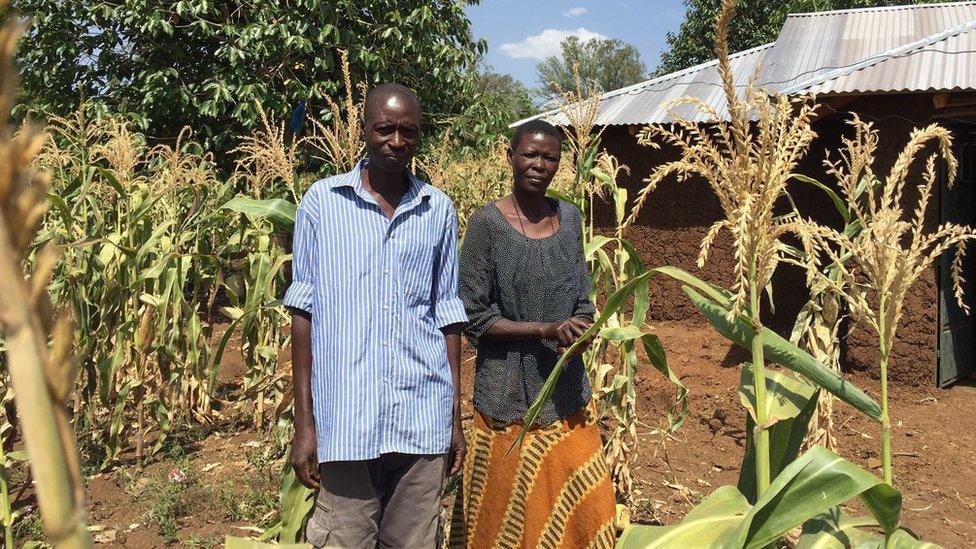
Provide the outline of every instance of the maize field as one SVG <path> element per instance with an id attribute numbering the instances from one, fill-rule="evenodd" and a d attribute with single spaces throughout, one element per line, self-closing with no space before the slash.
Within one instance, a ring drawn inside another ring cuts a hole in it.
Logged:
<path id="1" fill-rule="evenodd" d="M 958 169 L 950 132 L 936 124 L 915 130 L 886 175 L 878 174 L 878 129 L 858 117 L 825 169 L 833 181 L 819 181 L 797 173 L 817 141 L 818 98 L 776 96 L 756 85 L 737 91 L 728 55 L 736 2 L 723 0 L 714 46 L 729 116 L 692 97 L 673 102 L 672 123 L 640 128 L 635 140 L 648 148 L 672 147 L 677 157 L 641 174 L 608 151 L 603 127 L 596 125 L 602 96 L 586 94 L 578 73 L 576 90 L 565 90 L 557 108 L 568 122 L 562 164 L 549 192 L 583 212 L 584 254 L 590 270 L 597 320 L 578 343 L 568 348 L 524 420 L 528 426 L 551 393 L 565 361 L 591 335 L 594 339 L 584 355 L 616 495 L 619 547 L 843 547 L 929 547 L 912 527 L 926 518 L 907 503 L 918 490 L 908 465 L 900 466 L 892 433 L 920 402 L 891 395 L 887 371 L 909 289 L 943 254 L 951 254 L 954 297 L 965 308 L 962 260 L 976 229 L 953 223 L 930 227 L 926 219 L 942 169 L 951 183 Z M 137 130 L 130 119 L 84 104 L 74 115 L 22 123 L 10 119 L 17 86 L 12 57 L 24 25 L 9 20 L 0 34 L 0 163 L 0 323 L 4 352 L 0 360 L 0 513 L 5 546 L 87 547 L 96 544 L 258 547 L 263 543 L 300 544 L 315 494 L 299 484 L 285 457 L 291 440 L 290 316 L 280 301 L 291 279 L 291 241 L 296 205 L 314 180 L 350 170 L 364 153 L 361 131 L 365 84 L 351 81 L 348 54 L 342 50 L 343 91 L 329 102 L 330 115 L 296 136 L 280 121 L 285 114 L 262 111 L 260 129 L 239 139 L 233 169 L 225 171 L 187 127 L 174 142 L 160 143 Z M 662 185 L 684 185 L 701 180 L 723 211 L 699 243 L 696 267 L 705 267 L 719 238 L 729 238 L 734 261 L 728 288 L 642 252 L 634 230 Z M 461 147 L 456 126 L 446 125 L 427 138 L 413 169 L 454 200 L 462 232 L 471 213 L 512 189 L 505 135 L 478 149 Z M 879 392 L 843 372 L 840 339 L 848 321 L 863 326 L 877 336 Z M 809 298 L 786 337 L 766 324 L 776 272 L 789 268 L 803 273 Z M 652 322 L 651 288 L 674 280 L 702 318 L 695 327 Z M 845 224 L 826 226 L 798 207 L 790 193 L 798 184 L 826 194 Z M 91 504 L 105 485 L 115 486 L 129 510 L 112 512 Z M 464 387 L 469 401 L 473 352 L 465 348 Z M 706 125 L 682 115 L 691 106 L 713 122 Z M 702 416 L 702 401 L 715 402 L 715 414 Z M 971 512 L 976 500 L 955 492 Z M 706 374 L 686 374 L 697 363 Z M 852 443 L 848 423 L 860 430 Z"/>

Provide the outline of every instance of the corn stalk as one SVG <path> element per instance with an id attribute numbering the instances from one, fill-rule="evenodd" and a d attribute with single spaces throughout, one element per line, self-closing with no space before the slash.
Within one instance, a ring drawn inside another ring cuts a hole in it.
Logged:
<path id="1" fill-rule="evenodd" d="M 699 269 L 706 261 L 713 241 L 722 230 L 727 230 L 734 240 L 735 264 L 729 320 L 746 315 L 756 337 L 751 340 L 752 365 L 755 387 L 755 436 L 757 488 L 761 496 L 771 481 L 768 407 L 762 324 L 761 295 L 768 291 L 773 273 L 783 257 L 784 244 L 780 241 L 796 216 L 775 216 L 774 210 L 785 192 L 793 170 L 815 136 L 811 126 L 816 107 L 810 97 L 795 99 L 771 95 L 750 84 L 742 98 L 737 90 L 729 60 L 728 34 L 735 7 L 734 0 L 724 0 L 717 24 L 715 51 L 719 61 L 718 68 L 727 102 L 727 117 L 699 98 L 688 97 L 675 101 L 669 111 L 674 125 L 647 126 L 637 136 L 641 143 L 656 147 L 662 142 L 676 147 L 681 156 L 679 160 L 659 165 L 646 179 L 630 218 L 635 219 L 650 193 L 666 178 L 674 175 L 681 182 L 695 175 L 705 180 L 718 198 L 725 217 L 713 224 L 702 241 L 698 262 Z M 713 120 L 704 126 L 685 117 L 677 110 L 681 105 L 694 107 Z"/>
<path id="2" fill-rule="evenodd" d="M 56 240 L 66 243 L 63 260 L 56 267 L 52 288 L 57 302 L 71 308 L 79 322 L 78 339 L 83 374 L 75 402 L 75 413 L 93 443 L 93 455 L 103 453 L 102 466 L 109 466 L 132 441 L 140 462 L 160 449 L 171 434 L 187 426 L 211 419 L 214 379 L 211 371 L 209 310 L 215 297 L 216 280 L 233 218 L 218 213 L 231 184 L 216 181 L 211 158 L 190 152 L 197 147 L 182 136 L 174 145 L 151 148 L 120 119 L 87 116 L 83 109 L 71 118 L 53 118 L 50 125 L 53 135 L 37 159 L 36 167 L 52 174 L 51 209 L 34 247 Z M 156 444 L 146 445 L 152 433 Z"/>
<path id="3" fill-rule="evenodd" d="M 550 195 L 573 203 L 582 212 L 584 253 L 591 275 L 591 300 L 598 305 L 629 286 L 630 282 L 647 272 L 642 258 L 624 234 L 629 222 L 627 214 L 628 191 L 616 183 L 623 173 L 629 173 L 629 168 L 601 148 L 602 128 L 595 130 L 601 98 L 600 94 L 588 95 L 575 68 L 576 89 L 562 91 L 559 109 L 570 124 L 564 129 L 570 161 L 562 163 L 549 191 Z M 676 385 L 675 407 L 669 410 L 663 432 L 675 432 L 683 422 L 686 390 L 667 365 L 663 348 L 646 323 L 649 301 L 647 283 L 632 287 L 633 308 L 619 307 L 606 317 L 590 348 L 584 355 L 584 363 L 591 380 L 593 396 L 604 433 L 604 450 L 619 501 L 631 509 L 633 504 L 633 478 L 631 467 L 639 449 L 636 379 L 640 361 L 638 351 L 642 345 L 656 368 Z M 596 233 L 596 209 L 608 202 L 614 214 L 614 225 Z"/>
<path id="4" fill-rule="evenodd" d="M 952 152 L 951 137 L 947 130 L 935 124 L 915 130 L 886 178 L 881 182 L 871 170 L 879 138 L 871 124 L 856 118 L 851 122 L 855 129 L 855 138 L 845 140 L 846 149 L 840 162 L 828 164 L 830 174 L 835 176 L 850 209 L 852 222 L 858 223 L 862 229 L 854 235 L 839 231 L 805 220 L 797 224 L 797 234 L 801 238 L 807 257 L 805 264 L 809 281 L 823 284 L 846 302 L 855 320 L 872 329 L 878 335 L 880 358 L 882 425 L 882 461 L 885 481 L 891 485 L 893 478 L 888 383 L 889 360 L 907 291 L 928 267 L 943 254 L 955 248 L 955 254 L 950 273 L 956 298 L 963 310 L 968 312 L 963 296 L 962 262 L 968 241 L 976 238 L 976 229 L 945 222 L 933 230 L 926 230 L 926 215 L 934 186 L 937 182 L 936 159 L 941 156 L 946 165 L 947 185 L 952 186 L 958 165 Z M 919 155 L 933 144 L 936 151 L 926 158 L 914 210 L 906 213 L 905 204 L 910 202 L 904 195 L 911 168 Z M 825 276 L 825 265 L 836 270 L 836 276 Z"/>
<path id="5" fill-rule="evenodd" d="M 22 269 L 27 251 L 47 208 L 48 178 L 32 173 L 30 162 L 46 138 L 28 125 L 12 140 L 8 130 L 10 109 L 15 95 L 13 58 L 23 26 L 9 21 L 0 32 L 0 83 L 0 125 L 4 134 L 0 140 L 0 155 L 4 168 L 0 174 L 0 327 L 4 335 L 10 380 L 19 414 L 24 444 L 29 455 L 45 532 L 53 544 L 62 548 L 90 547 L 92 542 L 85 525 L 85 513 L 75 440 L 69 417 L 64 405 L 73 385 L 75 374 L 73 359 L 73 327 L 70 314 L 54 315 L 46 288 L 59 253 L 50 245 L 38 254 L 29 280 Z M 4 516 L 7 544 L 11 542 L 8 516 Z"/>

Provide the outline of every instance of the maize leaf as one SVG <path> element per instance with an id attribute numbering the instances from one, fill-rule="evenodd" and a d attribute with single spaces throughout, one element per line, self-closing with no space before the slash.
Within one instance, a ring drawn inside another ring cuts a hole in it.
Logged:
<path id="1" fill-rule="evenodd" d="M 918 540 L 911 532 L 904 528 L 899 528 L 889 538 L 887 546 L 884 538 L 865 531 L 862 528 L 876 529 L 879 525 L 872 517 L 853 517 L 842 512 L 837 508 L 833 508 L 806 522 L 797 545 L 797 549 L 844 549 L 848 547 L 856 547 L 860 549 L 942 549 L 938 545 Z"/>
<path id="2" fill-rule="evenodd" d="M 282 199 L 257 200 L 245 197 L 236 197 L 224 204 L 221 208 L 230 210 L 250 216 L 267 218 L 280 227 L 288 231 L 289 233 L 293 231 L 297 212 L 297 205 Z"/>
<path id="3" fill-rule="evenodd" d="M 747 499 L 734 487 L 726 486 L 719 488 L 690 513 L 681 524 L 670 526 L 629 526 L 618 543 L 618 548 L 711 547 L 758 549 L 767 546 L 786 535 L 790 530 L 854 497 L 859 497 L 885 531 L 893 532 L 897 530 L 902 498 L 899 492 L 867 471 L 821 447 L 814 447 L 783 470 L 755 506 L 749 506 Z"/>
<path id="4" fill-rule="evenodd" d="M 881 421 L 881 409 L 878 403 L 852 384 L 819 362 L 811 355 L 767 328 L 761 329 L 765 358 L 801 374 L 809 380 L 877 421 Z M 732 322 L 727 321 L 728 309 L 704 297 L 693 289 L 685 286 L 684 290 L 695 305 L 708 319 L 718 332 L 734 343 L 746 349 L 751 349 L 751 344 L 754 333 L 751 327 L 740 318 Z"/>
<path id="5" fill-rule="evenodd" d="M 770 474 L 774 477 L 797 457 L 811 418 L 816 410 L 820 389 L 787 373 L 767 370 L 766 384 L 767 396 L 765 400 L 770 444 L 769 452 L 770 462 Z M 755 502 L 757 497 L 756 482 L 756 457 L 754 439 L 756 423 L 754 375 L 752 365 L 748 363 L 742 366 L 739 394 L 741 402 L 747 410 L 746 451 L 740 471 L 738 489 L 751 502 Z"/>

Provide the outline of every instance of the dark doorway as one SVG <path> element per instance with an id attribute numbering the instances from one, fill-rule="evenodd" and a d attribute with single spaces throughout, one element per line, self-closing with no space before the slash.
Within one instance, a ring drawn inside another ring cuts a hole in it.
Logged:
<path id="1" fill-rule="evenodd" d="M 976 244 L 971 243 L 968 247 L 963 269 L 965 300 L 970 310 L 969 315 L 959 307 L 954 296 L 950 272 L 955 250 L 950 250 L 941 256 L 939 268 L 939 353 L 937 383 L 941 388 L 971 375 L 976 357 L 976 283 Z M 976 124 L 960 124 L 951 128 L 953 132 L 955 153 L 960 163 L 958 176 L 952 188 L 947 188 L 943 179 L 940 189 L 940 222 L 950 222 L 976 227 Z"/>

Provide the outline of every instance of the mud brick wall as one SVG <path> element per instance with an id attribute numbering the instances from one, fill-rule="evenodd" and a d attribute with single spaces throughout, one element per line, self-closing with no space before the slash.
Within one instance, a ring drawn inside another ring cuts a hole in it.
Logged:
<path id="1" fill-rule="evenodd" d="M 635 225 L 628 229 L 627 236 L 634 242 L 648 266 L 673 265 L 683 268 L 709 281 L 730 287 L 733 269 L 732 239 L 725 233 L 715 241 L 707 264 L 700 270 L 695 264 L 701 240 L 708 229 L 722 214 L 718 201 L 705 181 L 692 179 L 681 184 L 673 180 L 663 182 L 649 198 Z M 930 122 L 933 113 L 931 96 L 926 94 L 865 97 L 827 109 L 815 127 L 819 136 L 798 171 L 826 183 L 832 183 L 821 166 L 827 150 L 835 160 L 842 146 L 840 138 L 852 134 L 845 120 L 852 111 L 875 124 L 880 140 L 874 171 L 882 177 L 886 175 L 914 128 Z M 891 380 L 904 384 L 934 384 L 937 363 L 938 301 L 937 268 L 928 269 L 912 289 L 906 303 L 891 363 Z M 676 150 L 665 147 L 659 150 L 639 145 L 626 126 L 610 126 L 603 133 L 603 145 L 632 171 L 621 175 L 621 182 L 634 198 L 642 185 L 642 181 L 654 167 L 677 156 Z M 802 272 L 793 266 L 782 265 L 773 280 L 775 312 L 769 311 L 764 322 L 781 334 L 788 335 L 797 313 L 808 298 Z M 705 323 L 675 282 L 662 279 L 654 282 L 651 292 L 652 319 Z M 846 369 L 863 369 L 877 373 L 877 339 L 870 331 L 848 322 L 842 345 L 842 363 Z M 842 224 L 841 218 L 825 195 L 805 184 L 792 183 L 790 189 L 799 209 L 806 215 L 839 228 Z M 608 228 L 612 223 L 612 211 L 606 206 L 597 215 L 597 224 Z M 938 196 L 930 204 L 929 223 L 933 226 L 938 220 Z M 908 186 L 913 191 L 920 177 L 920 166 L 916 166 Z M 917 195 L 910 192 L 904 198 L 912 204 L 917 200 Z"/>

